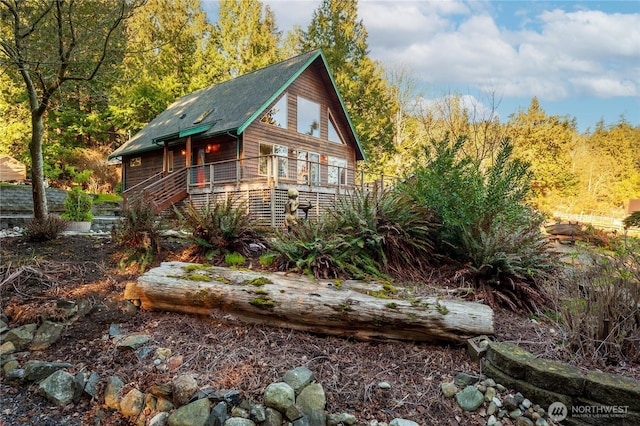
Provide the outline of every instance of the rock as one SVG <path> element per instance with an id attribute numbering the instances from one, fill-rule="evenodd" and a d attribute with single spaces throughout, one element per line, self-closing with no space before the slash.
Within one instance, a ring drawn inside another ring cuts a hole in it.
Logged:
<path id="1" fill-rule="evenodd" d="M 173 403 L 169 400 L 165 398 L 157 398 L 156 405 L 156 410 L 158 411 L 165 412 L 169 412 L 175 408 Z"/>
<path id="2" fill-rule="evenodd" d="M 296 400 L 296 404 L 306 419 L 305 426 L 326 426 L 326 415 L 324 411 L 326 403 L 326 398 L 325 393 L 321 385 L 317 383 L 313 383 L 302 389 Z"/>
<path id="3" fill-rule="evenodd" d="M 31 360 L 26 362 L 24 367 L 25 371 L 25 379 L 29 381 L 38 382 L 46 378 L 52 374 L 56 371 L 61 370 L 67 368 L 72 368 L 73 364 L 68 363 L 52 362 L 48 362 L 35 360 Z"/>
<path id="4" fill-rule="evenodd" d="M 306 367 L 297 367 L 293 369 L 286 372 L 283 378 L 283 382 L 289 385 L 294 391 L 296 395 L 313 380 L 314 376 L 312 372 Z"/>
<path id="5" fill-rule="evenodd" d="M 378 383 L 378 388 L 383 389 L 390 389 L 391 387 L 391 386 L 388 382 L 384 381 Z"/>
<path id="6" fill-rule="evenodd" d="M 65 326 L 65 324 L 48 321 L 44 321 L 40 327 L 35 332 L 34 337 L 29 346 L 29 349 L 35 351 L 43 350 L 49 347 L 59 339 Z"/>
<path id="7" fill-rule="evenodd" d="M 526 409 L 530 408 L 532 405 L 531 401 L 530 400 L 525 398 L 522 402 L 522 406 Z"/>
<path id="8" fill-rule="evenodd" d="M 509 412 L 508 416 L 513 419 L 517 419 L 522 416 L 522 411 L 521 413 L 520 409 L 516 409 Z"/>
<path id="9" fill-rule="evenodd" d="M 493 400 L 494 396 L 495 398 L 497 394 L 496 388 L 492 387 L 487 387 L 486 392 L 485 390 L 484 397 L 485 401 L 489 402 Z"/>
<path id="10" fill-rule="evenodd" d="M 167 361 L 167 368 L 170 370 L 175 370 L 181 366 L 183 362 L 183 356 L 179 355 L 178 355 L 170 357 Z"/>
<path id="11" fill-rule="evenodd" d="M 484 400 L 482 393 L 477 390 L 474 386 L 467 386 L 461 391 L 456 394 L 455 397 L 458 404 L 461 408 L 467 411 L 474 411 L 479 408 L 482 404 Z"/>
<path id="12" fill-rule="evenodd" d="M 250 418 L 255 421 L 255 422 L 260 423 L 264 422 L 266 419 L 265 408 L 264 406 L 260 404 L 255 404 L 257 405 L 252 405 L 250 409 Z"/>
<path id="13" fill-rule="evenodd" d="M 518 405 L 520 405 L 524 400 L 525 399 L 521 392 L 517 392 L 514 397 Z"/>
<path id="14" fill-rule="evenodd" d="M 5 332 L 5 331 L 9 330 L 8 324 L 4 321 L 5 320 L 0 319 L 0 334 Z"/>
<path id="15" fill-rule="evenodd" d="M 119 324 L 117 324 L 113 323 L 109 325 L 109 336 L 112 337 L 118 336 L 121 335 L 121 329 Z"/>
<path id="16" fill-rule="evenodd" d="M 497 408 L 502 408 L 503 404 L 501 400 L 497 397 L 497 396 L 493 398 L 491 402 L 495 404 Z"/>
<path id="17" fill-rule="evenodd" d="M 83 388 L 84 392 L 88 394 L 93 399 L 97 398 L 98 394 L 98 390 L 97 385 L 98 387 L 100 377 L 97 372 L 92 371 L 89 375 L 88 379 L 87 379 Z"/>
<path id="18" fill-rule="evenodd" d="M 75 380 L 73 375 L 63 370 L 57 370 L 41 382 L 38 388 L 37 393 L 58 406 L 63 406 L 72 402 L 75 390 Z"/>
<path id="19" fill-rule="evenodd" d="M 501 384 L 496 384 L 495 386 L 499 393 L 500 392 L 505 392 L 506 390 L 505 386 L 504 386 Z"/>
<path id="20" fill-rule="evenodd" d="M 514 410 L 518 409 L 519 404 L 515 398 L 510 395 L 503 399 L 502 403 L 504 407 L 504 409 L 510 412 Z"/>
<path id="21" fill-rule="evenodd" d="M 25 349 L 34 338 L 34 334 L 37 328 L 37 324 L 28 324 L 20 327 L 15 328 L 8 331 L 4 339 L 5 342 L 12 342 L 17 350 L 21 350 Z"/>
<path id="22" fill-rule="evenodd" d="M 117 376 L 110 376 L 107 381 L 105 392 L 105 406 L 110 409 L 117 410 L 120 408 L 120 402 L 122 398 L 121 392 L 124 387 L 124 382 Z"/>
<path id="23" fill-rule="evenodd" d="M 15 370 L 19 368 L 19 363 L 17 360 L 13 359 L 5 362 L 2 368 L 3 372 L 3 374 L 6 376 L 10 371 Z M 23 374 L 23 379 L 24 377 L 24 372 Z"/>
<path id="24" fill-rule="evenodd" d="M 495 425 L 497 422 L 497 420 L 495 416 L 493 415 L 491 415 L 487 421 L 486 426 L 495 426 Z"/>
<path id="25" fill-rule="evenodd" d="M 515 422 L 515 426 L 534 426 L 534 422 L 531 420 L 525 417 L 518 417 Z"/>
<path id="26" fill-rule="evenodd" d="M 230 412 L 231 417 L 249 418 L 249 412 L 246 410 L 240 407 L 236 406 L 231 409 L 231 414 Z"/>
<path id="27" fill-rule="evenodd" d="M 191 397 L 198 389 L 198 385 L 196 379 L 191 375 L 182 375 L 175 378 L 172 384 L 173 390 L 173 395 L 174 403 L 179 407 L 183 405 L 188 404 L 191 399 Z"/>
<path id="28" fill-rule="evenodd" d="M 489 378 L 486 379 L 481 382 L 488 388 L 491 387 L 496 387 L 496 383 L 493 379 Z"/>
<path id="29" fill-rule="evenodd" d="M 458 391 L 457 387 L 454 382 L 442 382 L 440 386 L 442 392 L 446 399 L 454 396 Z"/>
<path id="30" fill-rule="evenodd" d="M 157 397 L 160 397 L 169 398 L 172 396 L 173 392 L 173 387 L 169 384 L 153 384 L 147 391 Z"/>
<path id="31" fill-rule="evenodd" d="M 224 402 L 220 402 L 214 406 L 214 407 L 211 411 L 207 421 L 207 426 L 223 426 L 226 421 L 229 417 L 227 411 L 227 404 Z"/>
<path id="32" fill-rule="evenodd" d="M 487 410 L 487 414 L 491 416 L 495 414 L 498 410 L 498 409 L 495 403 L 493 401 L 489 403 Z"/>
<path id="33" fill-rule="evenodd" d="M 120 411 L 124 416 L 135 420 L 140 414 L 144 408 L 145 396 L 142 392 L 135 388 L 130 391 L 123 398 L 120 403 Z"/>
<path id="34" fill-rule="evenodd" d="M 265 389 L 264 396 L 264 404 L 268 407 L 274 408 L 284 413 L 295 404 L 295 393 L 292 387 L 286 383 L 280 382 L 271 384 Z"/>
<path id="35" fill-rule="evenodd" d="M 548 422 L 543 418 L 536 419 L 535 426 L 548 426 Z"/>
<path id="36" fill-rule="evenodd" d="M 0 345 L 0 356 L 2 356 L 14 353 L 16 350 L 16 348 L 13 342 L 6 341 Z"/>
<path id="37" fill-rule="evenodd" d="M 117 348 L 121 350 L 136 350 L 147 344 L 150 339 L 150 336 L 145 334 L 131 334 L 133 335 L 121 336 L 116 336 L 114 342 Z"/>
<path id="38" fill-rule="evenodd" d="M 394 418 L 389 424 L 389 426 L 420 426 L 419 424 L 413 421 L 399 418 Z"/>
<path id="39" fill-rule="evenodd" d="M 161 412 L 157 414 L 149 421 L 149 426 L 165 426 L 168 424 L 168 420 L 169 414 L 165 412 Z"/>
<path id="40" fill-rule="evenodd" d="M 480 379 L 480 377 L 462 372 L 457 374 L 456 375 L 454 379 L 454 383 L 459 386 L 466 386 L 471 385 L 477 383 Z"/>
<path id="41" fill-rule="evenodd" d="M 209 418 L 210 412 L 210 401 L 205 398 L 185 405 L 177 409 L 168 417 L 168 426 L 204 426 Z"/>
<path id="42" fill-rule="evenodd" d="M 172 352 L 170 348 L 156 348 L 154 355 L 154 358 L 158 359 L 162 361 L 165 360 L 170 357 Z"/>
<path id="43" fill-rule="evenodd" d="M 355 425 L 357 422 L 357 418 L 353 415 L 349 413 L 342 413 L 338 414 L 329 414 L 327 417 L 327 426 L 350 425 Z"/>
<path id="44" fill-rule="evenodd" d="M 232 417 L 227 420 L 224 424 L 224 426 L 255 426 L 255 424 L 252 420 L 244 418 L 234 417 Z"/>
<path id="45" fill-rule="evenodd" d="M 5 376 L 4 377 L 7 382 L 14 383 L 22 382 L 24 380 L 24 376 L 25 374 L 24 369 L 18 368 L 14 368 L 5 372 Z"/>
<path id="46" fill-rule="evenodd" d="M 268 407 L 265 410 L 265 420 L 262 426 L 282 426 L 283 418 L 281 413 L 275 409 Z"/>

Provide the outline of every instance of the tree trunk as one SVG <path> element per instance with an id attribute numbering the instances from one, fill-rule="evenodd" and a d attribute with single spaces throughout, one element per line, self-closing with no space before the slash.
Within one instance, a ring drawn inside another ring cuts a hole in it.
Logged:
<path id="1" fill-rule="evenodd" d="M 48 212 L 43 167 L 44 165 L 42 147 L 42 142 L 44 134 L 43 114 L 38 110 L 32 112 L 32 135 L 29 147 L 32 165 L 31 166 L 32 189 L 34 213 L 34 219 L 38 220 L 42 220 L 47 217 Z"/>
<path id="2" fill-rule="evenodd" d="M 435 298 L 401 298 L 402 290 L 386 285 L 353 281 L 312 280 L 305 276 L 281 273 L 264 273 L 190 264 L 179 262 L 166 262 L 142 275 L 137 282 L 130 282 L 125 291 L 125 299 L 139 300 L 143 309 L 171 311 L 192 314 L 209 315 L 213 310 L 218 309 L 231 313 L 245 321 L 324 334 L 354 337 L 359 339 L 463 342 L 472 337 L 483 334 L 493 334 L 493 311 L 487 306 L 480 303 Z"/>

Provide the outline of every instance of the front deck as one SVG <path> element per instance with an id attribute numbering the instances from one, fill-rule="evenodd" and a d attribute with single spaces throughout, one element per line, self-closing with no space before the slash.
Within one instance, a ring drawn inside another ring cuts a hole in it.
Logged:
<path id="1" fill-rule="evenodd" d="M 252 218 L 262 224 L 274 227 L 282 226 L 288 190 L 294 188 L 298 190 L 300 206 L 311 205 L 307 213 L 299 209 L 298 214 L 300 218 L 317 219 L 341 197 L 346 196 L 357 189 L 369 190 L 374 187 L 383 188 L 393 182 L 393 177 L 380 175 L 374 176 L 363 172 L 321 162 L 317 163 L 299 160 L 294 157 L 285 157 L 274 155 L 197 165 L 167 173 L 159 172 L 146 180 L 124 192 L 125 203 L 137 197 L 143 196 L 154 204 L 158 213 L 175 205 L 179 207 L 181 203 L 190 202 L 197 206 L 203 206 L 231 198 L 239 203 L 244 202 Z"/>

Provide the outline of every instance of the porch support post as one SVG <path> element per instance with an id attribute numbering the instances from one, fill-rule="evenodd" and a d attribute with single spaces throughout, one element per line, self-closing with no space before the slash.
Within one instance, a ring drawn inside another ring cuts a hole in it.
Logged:
<path id="1" fill-rule="evenodd" d="M 163 175 L 166 176 L 168 175 L 169 166 L 168 161 L 169 161 L 168 154 L 168 142 L 164 140 L 163 160 Z"/>
<path id="2" fill-rule="evenodd" d="M 186 151 L 185 164 L 187 168 L 191 166 L 192 150 L 191 140 L 191 136 L 189 135 L 186 140 Z"/>

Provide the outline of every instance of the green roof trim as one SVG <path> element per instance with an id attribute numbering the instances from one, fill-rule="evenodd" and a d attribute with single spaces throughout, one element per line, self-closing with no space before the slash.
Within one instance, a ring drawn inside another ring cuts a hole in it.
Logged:
<path id="1" fill-rule="evenodd" d="M 179 132 L 178 137 L 183 137 L 190 136 L 196 134 L 203 133 L 209 130 L 216 123 L 211 123 L 213 124 L 209 124 L 203 125 L 189 129 Z"/>

